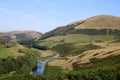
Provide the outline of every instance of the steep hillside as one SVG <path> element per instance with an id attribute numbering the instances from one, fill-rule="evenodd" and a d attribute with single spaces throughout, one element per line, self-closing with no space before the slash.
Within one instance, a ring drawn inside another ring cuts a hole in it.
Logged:
<path id="1" fill-rule="evenodd" d="M 12 32 L 0 33 L 0 38 L 2 38 L 8 40 L 19 40 L 17 41 L 21 40 L 19 41 L 24 40 L 37 39 L 41 38 L 42 34 L 40 32 L 34 31 L 10 31 Z"/>
<path id="2" fill-rule="evenodd" d="M 100 16 L 95 16 L 84 20 L 80 20 L 76 21 L 64 26 L 59 27 L 51 31 L 44 34 L 42 38 L 45 39 L 43 38 L 48 38 L 48 37 L 60 35 L 73 34 L 80 34 L 95 35 L 104 35 L 108 34 L 113 35 L 120 34 L 120 17 L 118 17 L 107 15 L 98 15 Z"/>

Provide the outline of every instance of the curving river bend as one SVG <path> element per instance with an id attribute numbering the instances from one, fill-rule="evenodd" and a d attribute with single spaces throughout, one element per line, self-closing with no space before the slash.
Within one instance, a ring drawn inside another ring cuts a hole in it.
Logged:
<path id="1" fill-rule="evenodd" d="M 32 74 L 36 76 L 39 75 L 40 75 L 44 73 L 44 67 L 45 63 L 58 57 L 59 57 L 59 54 L 58 54 L 54 56 L 46 59 L 41 60 L 37 65 L 37 68 L 36 71 Z"/>

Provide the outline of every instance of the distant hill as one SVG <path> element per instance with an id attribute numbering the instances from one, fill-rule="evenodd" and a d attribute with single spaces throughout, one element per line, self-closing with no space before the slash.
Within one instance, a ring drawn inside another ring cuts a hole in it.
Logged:
<path id="1" fill-rule="evenodd" d="M 10 32 L 0 33 L 0 38 L 2 38 L 8 40 L 15 40 L 19 41 L 24 40 L 25 41 L 26 40 L 37 39 L 41 38 L 42 34 L 40 32 L 34 31 L 12 31 Z"/>
<path id="2" fill-rule="evenodd" d="M 77 29 L 107 29 L 105 28 L 112 29 L 119 29 L 120 31 L 120 17 L 113 16 L 107 15 L 98 15 L 100 16 L 96 16 L 86 19 L 87 20 L 83 20 L 83 23 L 74 27 Z M 78 22 L 79 24 L 79 21 Z M 73 22 L 73 24 L 74 24 L 74 23 Z"/>
<path id="3" fill-rule="evenodd" d="M 45 33 L 42 37 L 43 39 L 46 38 L 53 36 L 61 35 L 72 34 L 80 34 L 95 35 L 107 34 L 108 32 L 112 35 L 116 34 L 120 34 L 120 17 L 113 16 L 109 15 L 100 15 L 98 16 L 93 16 L 95 17 L 88 18 L 84 20 L 80 20 L 76 21 L 64 26 L 61 26 L 49 32 Z"/>

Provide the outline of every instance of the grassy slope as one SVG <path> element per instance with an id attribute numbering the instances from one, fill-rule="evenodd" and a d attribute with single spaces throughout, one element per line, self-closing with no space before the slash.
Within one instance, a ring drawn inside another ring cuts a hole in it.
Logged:
<path id="1" fill-rule="evenodd" d="M 107 39 L 106 35 L 98 35 L 92 36 L 80 34 L 70 34 L 63 36 L 58 36 L 52 37 L 45 39 L 48 40 L 59 41 L 64 40 L 64 42 L 69 43 L 74 43 L 81 42 L 79 43 L 87 42 L 91 40 L 101 40 L 105 41 L 109 39 L 111 40 L 112 38 L 112 36 L 109 36 Z"/>
<path id="2" fill-rule="evenodd" d="M 16 55 L 11 54 L 10 50 L 6 48 L 2 48 L 4 49 L 0 49 L 0 58 L 4 58 L 10 56 L 16 57 L 14 56 Z"/>

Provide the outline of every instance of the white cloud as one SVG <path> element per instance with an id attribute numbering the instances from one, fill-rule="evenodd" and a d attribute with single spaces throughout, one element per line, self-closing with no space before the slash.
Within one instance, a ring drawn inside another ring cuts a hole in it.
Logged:
<path id="1" fill-rule="evenodd" d="M 1 11 L 5 12 L 11 15 L 24 17 L 27 18 L 36 19 L 38 18 L 32 15 L 19 10 L 14 11 L 4 8 L 0 8 L 0 12 Z"/>
<path id="2" fill-rule="evenodd" d="M 16 13 L 8 9 L 2 8 L 0 8 L 0 12 L 1 11 L 5 12 L 9 14 L 15 15 Z"/>
<path id="3" fill-rule="evenodd" d="M 17 10 L 16 13 L 16 15 L 20 15 L 24 17 L 33 19 L 37 19 L 38 18 L 32 15 L 19 10 Z"/>

